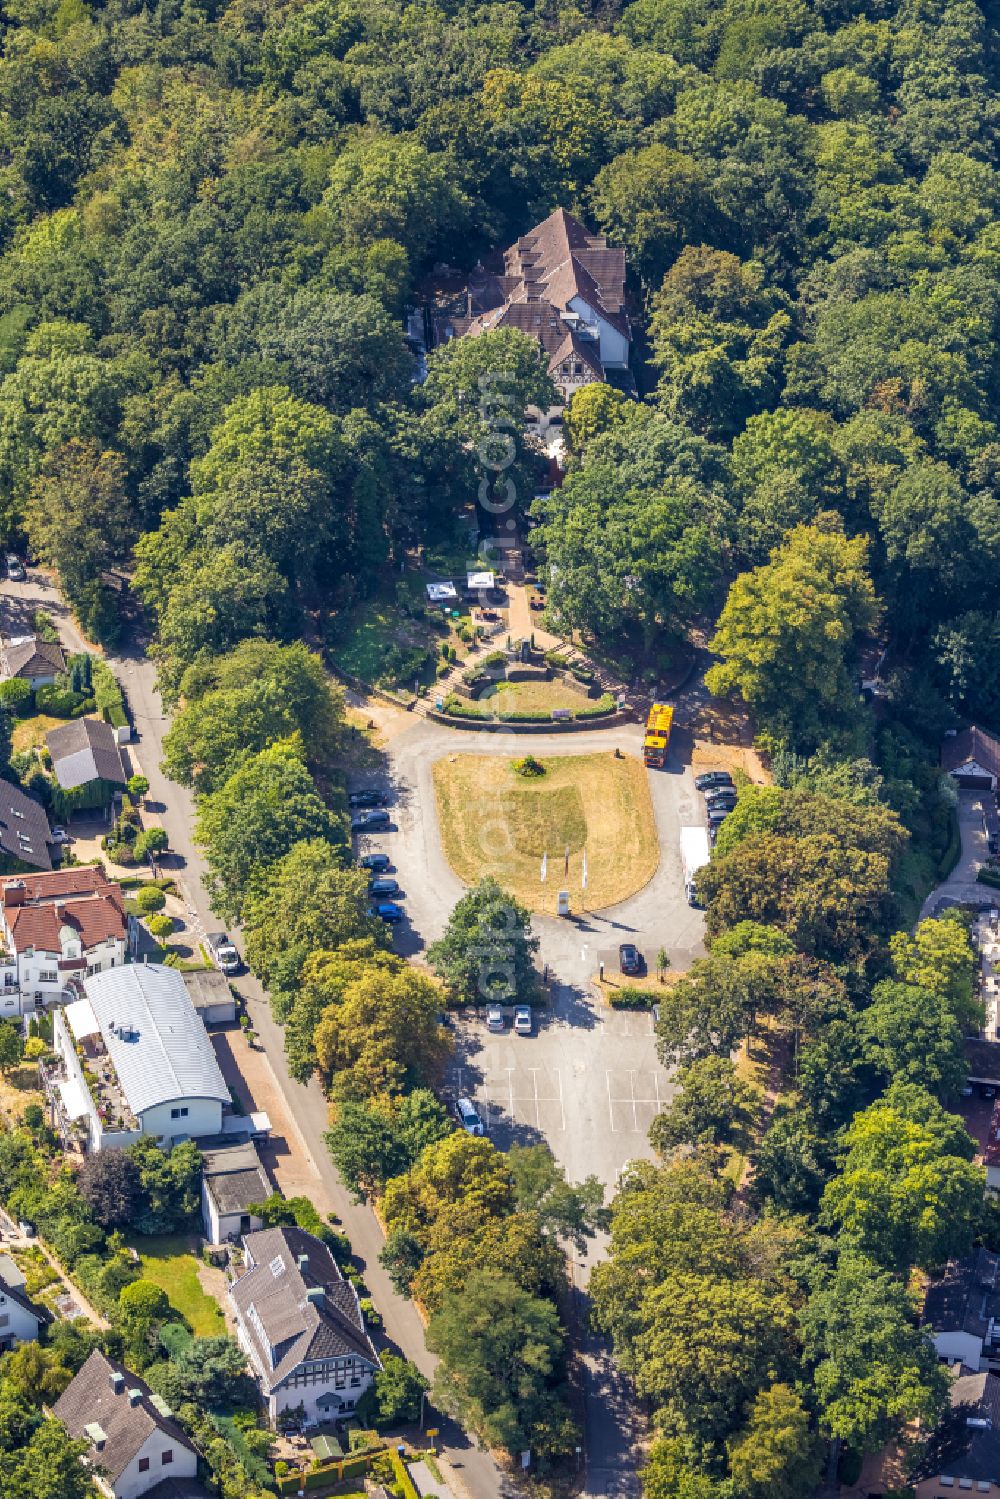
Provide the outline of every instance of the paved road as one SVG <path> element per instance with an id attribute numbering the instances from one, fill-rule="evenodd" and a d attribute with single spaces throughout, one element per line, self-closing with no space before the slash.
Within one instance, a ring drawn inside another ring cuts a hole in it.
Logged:
<path id="1" fill-rule="evenodd" d="M 962 849 L 960 857 L 953 871 L 925 900 L 921 909 L 921 918 L 935 915 L 948 905 L 965 904 L 988 906 L 998 903 L 997 891 L 977 882 L 976 875 L 979 868 L 986 863 L 989 853 L 984 814 L 985 797 L 990 793 L 974 790 L 959 790 L 958 817 Z"/>

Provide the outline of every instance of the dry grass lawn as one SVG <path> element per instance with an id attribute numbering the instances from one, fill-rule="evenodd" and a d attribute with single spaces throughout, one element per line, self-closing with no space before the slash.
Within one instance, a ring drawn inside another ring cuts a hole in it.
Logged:
<path id="1" fill-rule="evenodd" d="M 498 683 L 493 690 L 483 694 L 479 701 L 486 701 L 492 710 L 499 713 L 512 712 L 548 713 L 555 709 L 565 708 L 574 711 L 581 709 L 591 701 L 584 690 L 579 689 L 562 679 L 546 680 L 530 679 L 522 681 Z"/>
<path id="2" fill-rule="evenodd" d="M 554 915 L 558 890 L 569 889 L 572 909 L 598 910 L 618 903 L 645 886 L 657 868 L 659 853 L 646 772 L 639 760 L 607 753 L 547 758 L 545 776 L 525 779 L 511 771 L 509 758 L 456 754 L 439 759 L 433 767 L 439 822 L 445 854 L 456 874 L 470 886 L 487 874 L 495 877 L 530 909 Z M 588 883 L 585 892 L 581 885 L 584 848 L 587 856 Z M 540 882 L 541 858 L 548 852 L 547 882 Z M 564 876 L 565 848 L 569 847 L 569 876 Z"/>
<path id="3" fill-rule="evenodd" d="M 51 730 L 62 725 L 66 721 L 48 715 L 40 714 L 20 721 L 14 720 L 12 732 L 12 752 L 17 753 L 40 747 L 44 744 L 46 734 Z"/>

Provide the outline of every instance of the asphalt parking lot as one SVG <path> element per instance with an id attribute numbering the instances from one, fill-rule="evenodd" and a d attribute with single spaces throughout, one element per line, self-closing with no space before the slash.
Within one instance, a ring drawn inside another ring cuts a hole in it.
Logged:
<path id="1" fill-rule="evenodd" d="M 633 942 L 644 956 L 647 971 L 655 970 L 656 951 L 663 945 L 675 970 L 685 970 L 704 950 L 704 913 L 689 906 L 684 896 L 679 850 L 679 827 L 704 820 L 704 807 L 678 749 L 665 772 L 650 772 L 650 786 L 661 854 L 660 865 L 649 884 L 623 904 L 596 913 L 577 909 L 568 920 L 536 914 L 532 925 L 540 940 L 539 962 L 547 967 L 549 1004 L 536 1012 L 535 1034 L 523 1038 L 512 1033 L 492 1034 L 485 1029 L 485 1012 L 455 1021 L 458 1056 L 446 1088 L 451 1101 L 462 1095 L 474 1099 L 492 1139 L 500 1147 L 546 1140 L 572 1181 L 594 1174 L 611 1190 L 629 1160 L 651 1156 L 647 1129 L 675 1092 L 656 1055 L 652 1018 L 648 1012 L 613 1012 L 595 993 L 591 982 L 603 962 L 608 977 L 618 976 L 619 944 Z M 437 825 L 431 769 L 436 758 L 456 749 L 455 731 L 420 720 L 389 743 L 386 772 L 372 774 L 357 782 L 384 790 L 392 828 L 356 839 L 357 853 L 385 852 L 394 863 L 391 872 L 405 891 L 403 921 L 393 927 L 393 949 L 416 958 L 440 935 L 464 888 L 445 859 Z M 579 753 L 616 746 L 636 755 L 641 749 L 642 727 L 630 725 L 570 738 L 541 736 L 530 745 L 535 753 Z M 470 734 L 460 740 L 462 752 L 504 753 L 513 737 Z"/>
<path id="2" fill-rule="evenodd" d="M 559 985 L 552 1009 L 536 1011 L 536 1031 L 531 1037 L 488 1033 L 480 1015 L 461 1021 L 457 1027 L 459 1059 L 449 1078 L 449 1096 L 473 1098 L 491 1138 L 500 1148 L 546 1141 L 573 1181 L 594 1174 L 611 1188 L 627 1160 L 651 1154 L 647 1134 L 653 1120 L 675 1091 L 656 1057 L 652 1015 L 648 1012 L 616 1013 L 581 991 Z"/>

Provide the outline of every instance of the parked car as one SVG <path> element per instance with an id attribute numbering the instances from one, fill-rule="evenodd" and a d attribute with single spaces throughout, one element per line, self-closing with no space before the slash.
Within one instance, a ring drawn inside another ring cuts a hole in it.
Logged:
<path id="1" fill-rule="evenodd" d="M 697 776 L 694 783 L 698 790 L 704 791 L 712 787 L 733 786 L 734 782 L 729 772 L 717 770 L 703 773 Z"/>
<path id="2" fill-rule="evenodd" d="M 707 814 L 710 826 L 721 824 L 730 813 L 733 807 L 725 804 L 721 806 L 712 806 L 708 808 Z"/>
<path id="3" fill-rule="evenodd" d="M 718 787 L 705 792 L 705 802 L 708 807 L 727 804 L 734 808 L 737 803 L 737 794 L 734 788 Z"/>
<path id="4" fill-rule="evenodd" d="M 399 896 L 403 893 L 398 883 L 393 877 L 373 879 L 369 887 L 369 894 L 379 896 Z"/>
<path id="5" fill-rule="evenodd" d="M 620 970 L 623 975 L 641 975 L 643 964 L 641 955 L 635 944 L 627 943 L 621 945 L 619 949 L 619 962 Z"/>
<path id="6" fill-rule="evenodd" d="M 492 1006 L 487 1009 L 486 1022 L 487 1030 L 495 1033 L 505 1031 L 506 1022 L 503 1010 L 498 1006 Z"/>
<path id="7" fill-rule="evenodd" d="M 369 914 L 377 917 L 389 924 L 394 924 L 403 920 L 405 914 L 402 907 L 392 901 L 376 902 L 369 910 Z"/>
<path id="8" fill-rule="evenodd" d="M 470 1134 L 476 1136 L 483 1136 L 485 1132 L 483 1122 L 469 1098 L 461 1097 L 455 1103 L 455 1112 L 463 1128 Z"/>
<path id="9" fill-rule="evenodd" d="M 515 1006 L 513 1021 L 513 1032 L 518 1035 L 531 1035 L 533 1031 L 533 1014 L 530 1006 L 524 1004 Z"/>
<path id="10" fill-rule="evenodd" d="M 351 819 L 351 832 L 360 832 L 371 831 L 388 828 L 390 824 L 389 814 L 384 809 L 379 809 L 361 813 Z"/>
<path id="11" fill-rule="evenodd" d="M 373 789 L 363 789 L 348 794 L 348 800 L 350 807 L 363 808 L 376 808 L 383 805 L 385 798 L 381 792 Z"/>
<path id="12" fill-rule="evenodd" d="M 60 845 L 72 842 L 72 837 L 63 826 L 57 825 L 51 829 L 50 842 Z"/>
<path id="13" fill-rule="evenodd" d="M 16 555 L 8 554 L 5 559 L 7 575 L 10 581 L 22 582 L 26 580 L 26 571 L 21 561 Z"/>
<path id="14" fill-rule="evenodd" d="M 211 952 L 220 970 L 226 975 L 238 974 L 241 970 L 242 963 L 238 950 L 226 934 L 221 932 L 207 934 L 206 939 Z"/>
<path id="15" fill-rule="evenodd" d="M 390 857 L 386 854 L 380 852 L 363 855 L 358 861 L 360 867 L 373 871 L 383 871 L 392 868 Z"/>

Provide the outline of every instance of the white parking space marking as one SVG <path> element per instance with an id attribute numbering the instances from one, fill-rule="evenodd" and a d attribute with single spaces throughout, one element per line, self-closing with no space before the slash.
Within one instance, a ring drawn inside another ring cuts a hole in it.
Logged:
<path id="1" fill-rule="evenodd" d="M 623 1069 L 616 1071 L 606 1069 L 606 1084 L 611 1132 L 620 1132 L 644 1134 L 664 1105 L 660 1092 L 658 1072 L 633 1069 Z"/>

